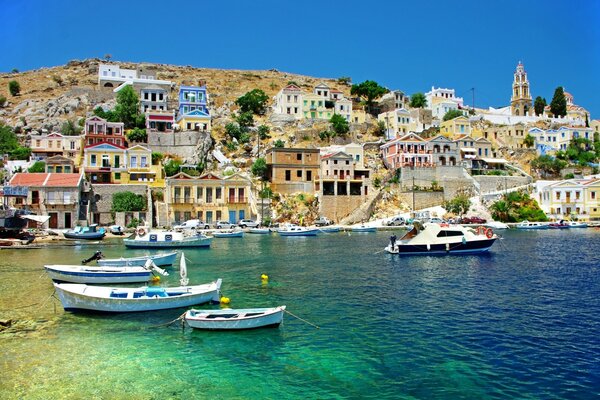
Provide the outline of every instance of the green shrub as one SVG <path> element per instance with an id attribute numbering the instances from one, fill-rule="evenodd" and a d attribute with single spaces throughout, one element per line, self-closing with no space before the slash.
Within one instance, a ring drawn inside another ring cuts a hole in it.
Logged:
<path id="1" fill-rule="evenodd" d="M 281 148 L 285 147 L 285 142 L 280 139 L 279 139 L 275 141 L 273 145 L 276 148 Z"/>
<path id="2" fill-rule="evenodd" d="M 45 172 L 45 163 L 42 161 L 36 161 L 28 170 L 29 173 L 41 173 Z"/>
<path id="3" fill-rule="evenodd" d="M 16 80 L 12 80 L 11 82 L 10 80 L 8 84 L 9 88 L 9 92 L 10 92 L 12 96 L 18 96 L 20 93 L 20 89 L 21 91 L 20 85 Z"/>

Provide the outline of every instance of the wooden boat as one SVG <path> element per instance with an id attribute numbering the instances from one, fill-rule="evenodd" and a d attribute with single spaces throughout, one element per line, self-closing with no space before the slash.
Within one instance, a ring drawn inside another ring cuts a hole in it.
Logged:
<path id="1" fill-rule="evenodd" d="M 178 253 L 177 251 L 168 253 L 162 253 L 151 255 L 142 256 L 136 257 L 130 257 L 126 258 L 124 257 L 111 259 L 107 259 L 101 258 L 97 260 L 97 264 L 101 266 L 144 266 L 147 260 L 151 260 L 158 266 L 165 266 L 174 264 Z"/>
<path id="2" fill-rule="evenodd" d="M 286 306 L 278 306 L 280 307 L 268 308 L 234 309 L 206 310 L 201 310 L 191 309 L 186 312 L 184 318 L 188 325 L 195 329 L 216 330 L 235 330 L 252 329 L 264 327 L 276 327 L 281 324 Z"/>
<path id="3" fill-rule="evenodd" d="M 525 220 L 515 226 L 518 229 L 530 229 L 528 230 L 535 229 L 548 229 L 548 225 L 544 224 L 540 222 L 530 222 L 526 220 Z"/>
<path id="4" fill-rule="evenodd" d="M 184 233 L 176 231 L 151 231 L 144 228 L 138 228 L 133 239 L 129 238 L 123 240 L 126 247 L 133 248 L 175 248 L 198 247 L 209 247 L 211 243 L 211 238 L 203 234 L 199 233 L 188 236 L 184 235 Z"/>
<path id="5" fill-rule="evenodd" d="M 360 226 L 355 226 L 351 228 L 352 233 L 353 232 L 364 233 L 376 232 L 378 228 L 369 226 L 362 225 Z"/>
<path id="6" fill-rule="evenodd" d="M 319 228 L 320 232 L 327 233 L 336 233 L 341 231 L 341 228 L 337 226 L 324 226 L 326 227 L 321 227 Z"/>
<path id="7" fill-rule="evenodd" d="M 98 224 L 94 224 L 87 227 L 77 227 L 71 230 L 68 230 L 63 234 L 65 238 L 69 239 L 90 240 L 99 240 L 103 239 L 106 233 L 105 228 L 98 228 Z"/>
<path id="8" fill-rule="evenodd" d="M 109 312 L 136 312 L 178 308 L 211 302 L 219 302 L 222 279 L 204 285 L 172 287 L 152 287 L 124 288 L 100 286 L 89 286 L 84 284 L 62 283 L 54 283 L 55 290 L 63 306 L 66 311 L 86 310 Z"/>
<path id="9" fill-rule="evenodd" d="M 311 228 L 303 227 L 291 224 L 290 224 L 282 228 L 277 231 L 280 236 L 286 236 L 284 237 L 293 236 L 316 236 L 320 230 L 317 228 Z"/>
<path id="10" fill-rule="evenodd" d="M 122 283 L 133 283 L 146 282 L 150 281 L 153 271 L 143 266 L 104 267 L 73 265 L 45 265 L 44 267 L 50 278 L 54 281 L 62 282 L 81 283 L 103 284 Z"/>
<path id="11" fill-rule="evenodd" d="M 239 238 L 243 237 L 244 232 L 240 230 L 236 230 L 238 231 L 222 231 L 218 232 L 218 231 L 213 232 L 213 236 L 216 238 Z"/>
<path id="12" fill-rule="evenodd" d="M 481 226 L 475 229 L 458 225 L 427 224 L 424 226 L 416 221 L 414 221 L 412 230 L 405 234 L 401 239 L 389 244 L 384 250 L 391 254 L 410 255 L 434 255 L 457 254 L 479 253 L 484 252 L 489 250 L 498 237 L 493 233 L 492 229 Z"/>
<path id="13" fill-rule="evenodd" d="M 250 228 L 249 230 L 248 228 L 248 233 L 255 234 L 268 234 L 272 231 L 268 228 Z"/>

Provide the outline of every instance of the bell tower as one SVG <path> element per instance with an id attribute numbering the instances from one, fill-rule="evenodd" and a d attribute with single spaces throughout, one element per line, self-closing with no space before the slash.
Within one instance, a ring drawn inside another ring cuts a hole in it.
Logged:
<path id="1" fill-rule="evenodd" d="M 524 116 L 528 115 L 532 107 L 532 98 L 529 89 L 529 83 L 527 78 L 527 74 L 522 63 L 519 61 L 514 74 L 514 79 L 512 87 L 511 106 L 511 114 L 517 116 Z"/>

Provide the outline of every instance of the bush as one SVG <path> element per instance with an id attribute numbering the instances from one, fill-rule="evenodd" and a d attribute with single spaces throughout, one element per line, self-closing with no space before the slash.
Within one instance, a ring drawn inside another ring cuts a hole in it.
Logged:
<path id="1" fill-rule="evenodd" d="M 114 194 L 112 203 L 111 212 L 120 212 L 141 211 L 145 210 L 146 206 L 146 200 L 145 196 L 141 195 L 135 194 L 129 191 L 119 192 Z"/>
<path id="2" fill-rule="evenodd" d="M 574 179 L 574 174 L 572 173 L 567 173 L 566 175 L 565 173 L 564 179 Z"/>
<path id="3" fill-rule="evenodd" d="M 181 161 L 172 159 L 171 158 L 164 166 L 165 173 L 167 177 L 173 176 L 175 175 L 180 171 Z"/>
<path id="4" fill-rule="evenodd" d="M 7 98 L 4 96 L 0 96 L 0 107 L 4 107 L 5 103 L 7 102 Z"/>
<path id="5" fill-rule="evenodd" d="M 346 119 L 342 116 L 338 114 L 335 114 L 331 117 L 330 122 L 335 133 L 339 135 L 344 135 L 349 132 L 349 125 Z"/>
<path id="6" fill-rule="evenodd" d="M 264 91 L 259 89 L 255 89 L 251 91 L 238 98 L 235 102 L 240 108 L 242 113 L 247 112 L 254 114 L 261 115 L 266 112 L 266 106 L 269 98 Z"/>
<path id="7" fill-rule="evenodd" d="M 285 142 L 280 139 L 279 139 L 275 141 L 273 145 L 276 148 L 281 148 L 285 147 Z"/>
<path id="8" fill-rule="evenodd" d="M 253 175 L 265 180 L 267 179 L 267 164 L 265 158 L 260 157 L 256 159 L 251 168 L 251 171 Z"/>
<path id="9" fill-rule="evenodd" d="M 231 137 L 233 139 L 239 140 L 243 132 L 239 125 L 234 123 L 229 123 L 225 125 L 225 130 L 227 135 Z"/>
<path id="10" fill-rule="evenodd" d="M 137 127 L 135 127 L 127 133 L 127 137 L 128 141 L 135 142 L 143 142 L 143 143 L 147 142 L 147 138 L 148 138 L 147 134 L 146 129 L 141 129 Z"/>
<path id="11" fill-rule="evenodd" d="M 69 120 L 64 122 L 61 128 L 61 133 L 64 135 L 71 136 L 75 136 L 79 135 L 82 130 L 82 128 L 80 127 L 71 120 Z"/>
<path id="12" fill-rule="evenodd" d="M 46 164 L 42 161 L 36 161 L 28 170 L 29 173 L 41 173 L 45 172 L 45 168 Z"/>
<path id="13" fill-rule="evenodd" d="M 133 218 L 127 226 L 127 228 L 137 228 L 141 223 L 142 222 L 138 219 L 137 218 Z"/>
<path id="14" fill-rule="evenodd" d="M 8 84 L 9 88 L 9 92 L 10 92 L 12 96 L 18 96 L 20 93 L 20 89 L 21 91 L 20 85 L 16 80 L 12 80 L 11 82 L 10 80 Z"/>
<path id="15" fill-rule="evenodd" d="M 265 140 L 269 138 L 270 138 L 269 132 L 270 134 L 270 129 L 268 126 L 264 125 L 260 125 L 258 128 L 258 132 L 260 140 Z"/>
<path id="16" fill-rule="evenodd" d="M 151 159 L 152 157 L 152 163 L 153 165 L 157 165 L 164 159 L 164 155 L 162 153 L 158 152 L 152 152 Z"/>

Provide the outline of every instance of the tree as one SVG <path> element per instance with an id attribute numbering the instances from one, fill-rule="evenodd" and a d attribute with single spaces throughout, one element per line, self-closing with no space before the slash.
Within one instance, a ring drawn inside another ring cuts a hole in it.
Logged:
<path id="1" fill-rule="evenodd" d="M 346 119 L 342 116 L 338 114 L 335 114 L 331 117 L 330 122 L 335 133 L 339 135 L 345 135 L 350 130 L 349 125 Z"/>
<path id="2" fill-rule="evenodd" d="M 447 211 L 460 216 L 460 217 L 468 211 L 471 205 L 470 198 L 466 192 L 462 192 L 457 194 L 453 199 L 448 201 L 444 201 L 443 206 Z"/>
<path id="3" fill-rule="evenodd" d="M 447 121 L 458 117 L 463 115 L 462 111 L 461 111 L 457 109 L 450 109 L 443 117 L 443 121 Z M 411 97 L 411 101 L 412 103 L 412 99 Z"/>
<path id="4" fill-rule="evenodd" d="M 531 161 L 531 168 L 540 172 L 544 175 L 557 175 L 567 164 L 565 161 L 554 158 L 548 155 L 543 155 L 538 157 Z"/>
<path id="5" fill-rule="evenodd" d="M 111 110 L 107 111 L 105 111 L 102 107 L 98 106 L 93 111 L 94 115 L 98 116 L 108 121 L 109 122 L 119 122 L 119 119 L 115 112 Z"/>
<path id="6" fill-rule="evenodd" d="M 539 96 L 537 96 L 534 102 L 534 111 L 536 116 L 540 116 L 543 115 L 545 106 L 547 105 L 546 100 Z"/>
<path id="7" fill-rule="evenodd" d="M 270 134 L 270 128 L 266 125 L 260 125 L 258 128 L 258 133 L 260 140 L 265 140 L 269 138 L 270 138 L 269 132 Z"/>
<path id="8" fill-rule="evenodd" d="M 564 89 L 560 86 L 555 89 L 553 98 L 550 104 L 550 109 L 554 117 L 558 117 L 560 116 L 564 117 L 567 113 L 567 107 L 566 98 L 564 94 Z"/>
<path id="9" fill-rule="evenodd" d="M 158 165 L 164 158 L 164 154 L 159 152 L 152 152 L 151 157 L 153 166 L 154 165 Z"/>
<path id="10" fill-rule="evenodd" d="M 8 84 L 9 88 L 9 92 L 10 92 L 12 96 L 18 96 L 20 93 L 21 87 L 20 89 L 20 84 L 15 80 L 10 80 Z"/>
<path id="11" fill-rule="evenodd" d="M 165 173 L 168 177 L 176 175 L 180 170 L 181 162 L 182 161 L 171 159 L 164 165 L 164 167 Z"/>
<path id="12" fill-rule="evenodd" d="M 373 101 L 389 91 L 387 88 L 381 86 L 376 82 L 371 80 L 367 80 L 359 84 L 352 85 L 351 90 L 351 94 L 357 96 L 366 98 L 366 103 L 369 110 L 370 110 L 373 104 Z"/>
<path id="13" fill-rule="evenodd" d="M 74 136 L 79 135 L 82 129 L 76 124 L 71 120 L 66 120 L 63 124 L 61 128 L 61 133 L 64 135 L 70 136 Z"/>
<path id="14" fill-rule="evenodd" d="M 254 121 L 252 112 L 246 111 L 241 113 L 236 117 L 236 120 L 241 128 L 244 130 L 249 127 L 254 125 Z"/>
<path id="15" fill-rule="evenodd" d="M 0 154 L 5 154 L 9 153 L 19 147 L 19 143 L 17 137 L 12 128 L 7 125 L 5 125 L 0 122 Z"/>
<path id="16" fill-rule="evenodd" d="M 243 132 L 239 125 L 235 123 L 229 123 L 225 125 L 225 130 L 228 136 L 237 140 L 239 140 Z"/>
<path id="17" fill-rule="evenodd" d="M 585 119 L 585 125 L 586 127 L 590 127 L 589 122 L 588 115 L 586 112 Z"/>
<path id="18" fill-rule="evenodd" d="M 28 170 L 29 173 L 41 173 L 45 172 L 45 168 L 46 164 L 42 161 L 36 161 Z"/>
<path id="19" fill-rule="evenodd" d="M 112 203 L 111 212 L 122 212 L 141 211 L 145 210 L 147 204 L 146 199 L 144 195 L 139 195 L 129 191 L 119 192 L 114 194 Z"/>
<path id="20" fill-rule="evenodd" d="M 133 142 L 139 142 L 146 143 L 148 138 L 146 130 L 135 127 L 135 128 L 131 130 L 127 133 L 127 137 L 128 141 Z"/>
<path id="21" fill-rule="evenodd" d="M 351 77 L 341 77 L 337 79 L 338 84 L 349 85 L 351 84 Z"/>
<path id="22" fill-rule="evenodd" d="M 124 123 L 126 129 L 134 128 L 139 120 L 138 118 L 139 112 L 138 96 L 132 86 L 128 85 L 119 91 L 117 95 L 117 104 L 115 107 L 114 112 L 120 121 Z"/>
<path id="23" fill-rule="evenodd" d="M 533 147 L 535 143 L 535 139 L 532 135 L 528 134 L 526 134 L 528 135 L 524 138 L 523 143 L 527 148 L 529 148 Z"/>
<path id="24" fill-rule="evenodd" d="M 261 157 L 258 157 L 251 167 L 251 171 L 253 175 L 258 177 L 263 181 L 267 179 L 267 164 L 265 159 Z"/>
<path id="25" fill-rule="evenodd" d="M 235 104 L 239 106 L 242 113 L 246 112 L 250 112 L 254 114 L 261 115 L 266 112 L 266 106 L 269 98 L 263 90 L 257 89 L 253 89 L 252 91 L 248 92 L 236 100 Z"/>
<path id="26" fill-rule="evenodd" d="M 285 142 L 280 139 L 279 139 L 275 141 L 273 145 L 276 148 L 281 148 L 285 147 Z"/>
<path id="27" fill-rule="evenodd" d="M 422 93 L 418 92 L 418 93 L 413 94 L 410 99 L 410 104 L 408 105 L 412 108 L 423 108 L 427 106 L 427 101 L 425 95 Z"/>

